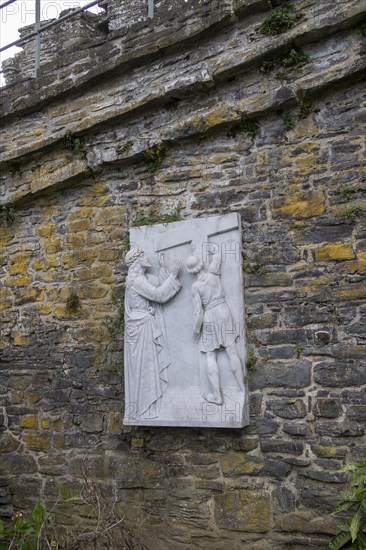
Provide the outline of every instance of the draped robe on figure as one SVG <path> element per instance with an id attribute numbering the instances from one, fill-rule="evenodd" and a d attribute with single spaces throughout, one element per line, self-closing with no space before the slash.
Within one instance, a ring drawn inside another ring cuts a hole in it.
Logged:
<path id="1" fill-rule="evenodd" d="M 155 418 L 159 416 L 161 398 L 168 384 L 167 369 L 171 362 L 167 342 L 163 317 L 160 304 L 167 302 L 178 292 L 181 287 L 179 280 L 171 274 L 167 273 L 165 269 L 160 269 L 160 279 L 152 276 L 139 275 L 131 283 L 127 282 L 125 300 L 125 368 L 128 374 L 127 378 L 128 382 L 126 389 L 126 416 L 138 418 Z"/>

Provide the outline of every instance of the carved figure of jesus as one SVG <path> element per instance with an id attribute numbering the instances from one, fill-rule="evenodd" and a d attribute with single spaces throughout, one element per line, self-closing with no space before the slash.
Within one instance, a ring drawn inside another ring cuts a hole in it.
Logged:
<path id="1" fill-rule="evenodd" d="M 129 269 L 126 281 L 125 304 L 125 368 L 128 373 L 126 391 L 126 417 L 133 418 L 158 418 L 161 398 L 168 384 L 167 369 L 171 363 L 161 308 L 160 304 L 164 304 L 174 297 L 182 286 L 177 278 L 181 263 L 179 259 L 175 259 L 169 272 L 164 262 L 163 252 L 159 256 L 160 269 L 158 278 L 145 272 L 151 267 L 149 259 L 142 249 L 137 247 L 132 249 L 125 255 L 125 262 Z"/>
<path id="2" fill-rule="evenodd" d="M 206 355 L 207 370 L 210 387 L 210 391 L 202 396 L 210 403 L 223 404 L 220 387 L 219 368 L 217 360 L 217 352 L 221 349 L 227 353 L 232 371 L 240 389 L 244 392 L 243 366 L 238 354 L 236 342 L 239 336 L 234 323 L 231 312 L 226 302 L 220 279 L 221 271 L 221 248 L 218 246 L 218 251 L 210 254 L 214 257 L 206 272 L 200 259 L 194 255 L 190 256 L 186 261 L 186 267 L 188 272 L 195 275 L 197 280 L 192 286 L 192 292 L 194 308 L 194 329 L 193 333 L 195 340 L 200 341 L 198 349 Z"/>

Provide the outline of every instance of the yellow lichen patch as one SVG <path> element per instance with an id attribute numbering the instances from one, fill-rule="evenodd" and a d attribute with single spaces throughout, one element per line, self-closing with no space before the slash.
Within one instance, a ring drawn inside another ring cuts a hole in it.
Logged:
<path id="1" fill-rule="evenodd" d="M 17 293 L 16 295 L 15 304 L 19 305 L 26 302 L 42 301 L 42 296 L 41 298 L 39 289 L 29 287 L 24 289 L 23 289 L 21 293 Z"/>
<path id="2" fill-rule="evenodd" d="M 48 254 L 54 254 L 59 251 L 63 249 L 63 245 L 62 240 L 58 239 L 48 238 L 44 245 L 44 249 L 47 255 Z"/>
<path id="3" fill-rule="evenodd" d="M 144 445 L 144 440 L 141 438 L 133 438 L 131 441 L 131 447 L 138 448 L 142 448 Z"/>
<path id="4" fill-rule="evenodd" d="M 19 255 L 14 257 L 12 262 L 9 266 L 9 273 L 12 275 L 22 274 L 24 275 L 27 271 L 27 264 L 26 260 L 23 255 Z"/>
<path id="5" fill-rule="evenodd" d="M 320 245 L 315 251 L 315 257 L 316 261 L 342 261 L 356 258 L 355 256 L 352 245 L 351 243 L 330 243 L 328 244 Z"/>
<path id="6" fill-rule="evenodd" d="M 224 106 L 220 106 L 205 116 L 203 123 L 203 128 L 205 129 L 210 128 L 219 124 L 227 121 L 229 117 L 228 107 Z"/>
<path id="7" fill-rule="evenodd" d="M 92 208 L 88 207 L 79 207 L 71 212 L 68 217 L 68 222 L 78 221 L 82 219 L 90 219 L 92 216 Z"/>
<path id="8" fill-rule="evenodd" d="M 30 277 L 26 276 L 22 276 L 20 277 L 14 278 L 9 277 L 5 280 L 5 284 L 8 286 L 24 286 L 30 284 L 32 280 Z"/>
<path id="9" fill-rule="evenodd" d="M 336 290 L 335 292 L 337 296 L 346 300 L 353 300 L 362 299 L 366 298 L 366 285 L 365 283 L 355 284 L 349 286 L 348 288 L 340 290 Z"/>
<path id="10" fill-rule="evenodd" d="M 91 224 L 91 220 L 87 219 L 79 219 L 81 220 L 77 220 L 70 222 L 69 227 L 70 231 L 74 231 L 74 232 L 78 231 L 87 230 L 90 228 Z"/>
<path id="11" fill-rule="evenodd" d="M 225 455 L 225 456 L 221 458 L 221 464 L 224 475 L 233 475 L 250 474 L 259 473 L 263 468 L 263 463 L 259 462 L 246 461 L 245 456 L 239 453 Z"/>
<path id="12" fill-rule="evenodd" d="M 68 236 L 68 244 L 69 248 L 75 249 L 79 249 L 84 247 L 85 243 L 85 236 L 81 233 L 70 233 Z"/>
<path id="13" fill-rule="evenodd" d="M 69 316 L 69 312 L 66 310 L 66 306 L 56 306 L 54 310 L 54 315 L 57 317 L 62 317 Z"/>
<path id="14" fill-rule="evenodd" d="M 41 421 L 41 428 L 44 429 L 48 429 L 49 427 L 49 421 L 44 419 L 42 420 Z"/>
<path id="15" fill-rule="evenodd" d="M 38 310 L 41 315 L 47 315 L 51 313 L 52 311 L 52 307 L 48 305 L 40 305 L 42 306 L 38 306 Z"/>
<path id="16" fill-rule="evenodd" d="M 309 175 L 313 173 L 315 169 L 319 167 L 319 163 L 318 159 L 316 155 L 309 155 L 307 156 L 301 157 L 297 157 L 295 160 L 295 165 L 296 163 L 298 169 L 302 175 Z"/>
<path id="17" fill-rule="evenodd" d="M 258 164 L 266 164 L 267 162 L 267 155 L 266 151 L 259 151 L 257 155 L 257 160 Z"/>
<path id="18" fill-rule="evenodd" d="M 27 345 L 28 341 L 26 336 L 22 332 L 18 331 L 13 333 L 13 337 L 14 345 L 19 346 L 23 346 Z"/>
<path id="19" fill-rule="evenodd" d="M 45 433 L 35 434 L 31 434 L 27 433 L 23 435 L 23 440 L 27 449 L 38 452 L 42 451 L 44 452 L 48 451 L 50 444 L 50 435 Z"/>
<path id="20" fill-rule="evenodd" d="M 53 236 L 55 232 L 55 226 L 53 222 L 52 221 L 48 221 L 44 224 L 36 226 L 36 232 L 39 236 L 47 238 Z"/>
<path id="21" fill-rule="evenodd" d="M 20 419 L 20 427 L 23 428 L 30 429 L 34 429 L 38 428 L 38 418 L 35 416 L 26 416 Z"/>
<path id="22" fill-rule="evenodd" d="M 300 289 L 305 292 L 309 292 L 318 291 L 320 287 L 327 286 L 332 282 L 332 278 L 324 275 L 315 279 L 314 279 L 304 286 L 299 286 Z"/>
<path id="23" fill-rule="evenodd" d="M 298 152 L 299 148 L 301 148 L 301 152 L 307 154 L 311 153 L 315 150 L 319 149 L 319 144 L 315 142 L 309 141 L 307 142 L 302 142 L 300 146 L 297 144 L 292 145 L 288 147 L 288 155 L 284 158 L 287 158 L 293 156 L 298 156 Z"/>
<path id="24" fill-rule="evenodd" d="M 13 294 L 11 290 L 3 286 L 0 286 L 0 311 L 10 308 L 12 304 L 13 298 Z"/>
<path id="25" fill-rule="evenodd" d="M 40 401 L 42 397 L 39 394 L 35 393 L 28 393 L 26 396 L 27 402 L 30 404 L 34 404 Z"/>
<path id="26" fill-rule="evenodd" d="M 44 269 L 45 267 L 44 263 L 38 260 L 35 260 L 32 265 L 32 268 L 38 271 Z"/>
<path id="27" fill-rule="evenodd" d="M 325 212 L 325 203 L 323 194 L 316 192 L 312 192 L 308 193 L 295 193 L 295 195 L 288 200 L 287 204 L 279 208 L 279 211 L 286 216 L 292 217 L 296 219 L 305 219 L 320 215 Z"/>

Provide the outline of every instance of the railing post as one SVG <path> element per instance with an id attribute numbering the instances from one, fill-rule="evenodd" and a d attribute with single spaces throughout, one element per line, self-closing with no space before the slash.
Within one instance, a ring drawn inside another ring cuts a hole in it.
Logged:
<path id="1" fill-rule="evenodd" d="M 154 17 L 154 0 L 148 0 L 148 17 L 151 19 L 155 18 Z"/>
<path id="2" fill-rule="evenodd" d="M 41 0 L 35 0 L 35 30 L 37 33 L 35 39 L 35 76 L 37 79 L 39 69 L 40 67 L 40 34 L 39 29 L 40 31 L 41 11 Z"/>

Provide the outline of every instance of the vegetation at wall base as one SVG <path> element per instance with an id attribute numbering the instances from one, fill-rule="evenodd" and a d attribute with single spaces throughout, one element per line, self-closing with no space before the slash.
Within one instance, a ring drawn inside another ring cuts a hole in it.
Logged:
<path id="1" fill-rule="evenodd" d="M 355 513 L 346 521 L 342 521 L 339 526 L 340 531 L 329 544 L 328 550 L 366 550 L 366 536 L 365 532 L 366 524 L 366 450 L 364 450 L 362 460 L 358 463 L 354 463 L 347 465 L 339 471 L 344 472 L 349 472 L 352 474 L 350 482 L 351 489 L 343 492 L 342 495 L 344 500 L 335 508 L 333 514 L 338 514 L 351 510 Z"/>

